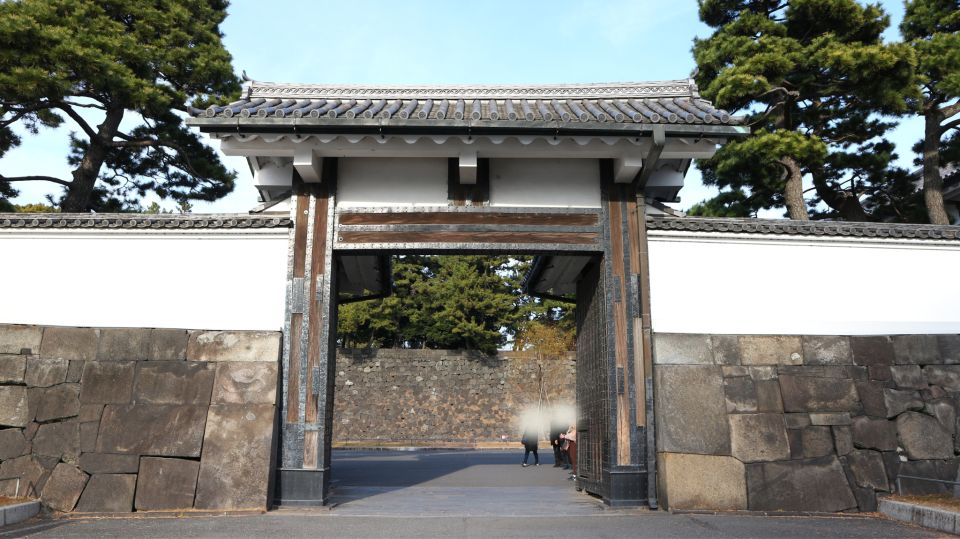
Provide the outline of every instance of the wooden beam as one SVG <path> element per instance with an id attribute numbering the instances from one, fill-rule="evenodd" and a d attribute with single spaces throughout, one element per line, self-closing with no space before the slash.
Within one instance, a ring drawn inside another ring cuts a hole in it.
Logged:
<path id="1" fill-rule="evenodd" d="M 625 155 L 614 160 L 614 182 L 620 184 L 627 184 L 632 183 L 641 169 L 643 164 L 643 159 L 638 156 L 631 156 Z"/>
<path id="2" fill-rule="evenodd" d="M 462 184 L 467 184 L 472 185 L 477 183 L 478 158 L 476 151 L 464 152 L 459 155 L 459 182 Z"/>
<path id="3" fill-rule="evenodd" d="M 665 132 L 662 125 L 654 125 L 652 134 L 653 143 L 647 155 L 644 163 L 636 179 L 637 191 L 642 192 L 655 168 L 666 143 Z"/>
<path id="4" fill-rule="evenodd" d="M 511 213 L 489 212 L 395 212 L 391 213 L 339 213 L 339 225 L 380 225 L 451 224 L 530 225 L 575 226 L 594 226 L 598 224 L 598 213 Z"/>
<path id="5" fill-rule="evenodd" d="M 598 240 L 598 233 L 591 232 L 569 233 L 539 232 L 378 232 L 341 232 L 337 235 L 339 244 L 378 244 L 393 243 L 397 244 L 420 243 L 476 243 L 499 244 L 534 244 L 538 243 L 553 244 L 595 244 Z"/>
<path id="6" fill-rule="evenodd" d="M 305 183 L 319 183 L 322 179 L 322 166 L 323 158 L 317 155 L 313 149 L 309 148 L 297 148 L 294 154 L 293 165 Z"/>

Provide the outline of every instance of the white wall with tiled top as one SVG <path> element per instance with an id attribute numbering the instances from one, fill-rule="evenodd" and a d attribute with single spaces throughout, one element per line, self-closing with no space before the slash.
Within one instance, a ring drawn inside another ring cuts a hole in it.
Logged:
<path id="1" fill-rule="evenodd" d="M 930 334 L 960 333 L 960 290 L 950 272 L 960 266 L 960 242 L 932 240 L 815 237 L 650 230 L 649 239 L 652 325 L 655 332 L 676 333 L 813 335 Z"/>
<path id="2" fill-rule="evenodd" d="M 0 323 L 98 327 L 194 328 L 227 328 L 235 330 L 280 330 L 284 318 L 288 239 L 288 229 L 268 230 L 221 230 L 179 232 L 122 230 L 0 230 L 0 287 Z"/>

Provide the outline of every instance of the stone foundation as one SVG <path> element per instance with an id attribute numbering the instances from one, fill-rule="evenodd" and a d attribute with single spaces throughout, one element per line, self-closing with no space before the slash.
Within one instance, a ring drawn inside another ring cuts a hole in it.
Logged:
<path id="1" fill-rule="evenodd" d="M 485 442 L 518 441 L 520 437 L 518 421 L 524 410 L 536 410 L 539 396 L 539 370 L 542 366 L 545 403 L 571 405 L 575 402 L 576 367 L 573 352 L 563 358 L 538 358 L 534 352 L 504 352 L 491 356 L 475 352 L 420 349 L 381 349 L 377 350 L 341 350 L 338 355 L 334 412 L 334 444 L 378 445 L 386 442 L 419 445 L 469 445 Z"/>
<path id="2" fill-rule="evenodd" d="M 233 332 L 150 329 L 78 328 L 0 325 L 0 495 L 39 497 L 44 506 L 57 511 L 108 512 L 180 509 L 266 509 L 270 500 L 269 487 L 273 459 L 277 392 L 277 371 L 281 337 L 280 332 Z"/>
<path id="3" fill-rule="evenodd" d="M 878 494 L 895 491 L 898 476 L 905 475 L 955 481 L 958 477 L 960 442 L 957 411 L 960 406 L 960 335 L 832 336 L 761 336 L 658 334 L 654 338 L 660 494 L 662 504 L 675 509 L 743 509 L 769 511 L 876 511 Z M 953 491 L 943 484 L 902 478 L 903 494 L 939 493 Z"/>

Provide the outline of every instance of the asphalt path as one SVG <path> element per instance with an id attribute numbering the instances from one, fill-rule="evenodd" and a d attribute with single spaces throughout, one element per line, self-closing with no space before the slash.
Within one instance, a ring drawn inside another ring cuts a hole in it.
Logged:
<path id="1" fill-rule="evenodd" d="M 72 517 L 54 520 L 36 519 L 0 530 L 0 537 L 128 538 L 211 537 L 243 538 L 250 537 L 374 538 L 483 537 L 565 538 L 623 537 L 687 538 L 691 537 L 804 538 L 829 537 L 869 538 L 888 537 L 941 537 L 937 532 L 880 518 L 862 515 L 793 517 L 776 517 L 737 513 L 713 514 L 673 514 L 663 511 L 605 508 L 596 498 L 576 491 L 563 470 L 552 467 L 552 455 L 542 455 L 541 466 L 520 467 L 522 452 L 451 451 L 382 452 L 336 451 L 332 465 L 334 485 L 330 506 L 316 509 L 282 509 L 260 514 L 193 516 L 136 514 L 130 517 Z"/>

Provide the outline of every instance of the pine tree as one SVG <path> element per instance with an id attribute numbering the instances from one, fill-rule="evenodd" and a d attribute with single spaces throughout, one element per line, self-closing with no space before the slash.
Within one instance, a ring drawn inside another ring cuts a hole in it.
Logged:
<path id="1" fill-rule="evenodd" d="M 0 3 L 0 155 L 22 142 L 11 127 L 18 125 L 29 134 L 60 125 L 70 118 L 81 130 L 71 135 L 68 162 L 74 168 L 71 179 L 37 175 L 0 178 L 0 198 L 16 196 L 12 184 L 27 181 L 45 181 L 64 186 L 64 193 L 58 202 L 62 211 L 117 210 L 139 206 L 138 200 L 150 191 L 180 203 L 192 200 L 216 200 L 232 191 L 235 174 L 222 165 L 213 150 L 201 142 L 199 135 L 183 125 L 182 113 L 239 92 L 239 83 L 232 71 L 230 54 L 223 47 L 219 26 L 226 16 L 226 0 L 171 0 L 159 3 L 141 0 L 27 0 Z M 121 125 L 133 122 L 134 127 L 123 131 Z"/>
<path id="2" fill-rule="evenodd" d="M 960 115 L 960 3 L 956 0 L 907 0 L 906 12 L 900 28 L 904 38 L 913 47 L 917 57 L 917 80 L 922 96 L 916 108 L 925 120 L 924 136 L 920 144 L 921 162 L 923 169 L 923 196 L 930 223 L 937 224 L 950 224 L 943 202 L 943 181 L 939 168 L 950 163 L 960 162 L 954 155 L 960 152 L 960 118 L 953 118 Z"/>
<path id="3" fill-rule="evenodd" d="M 696 79 L 705 97 L 719 106 L 745 113 L 754 133 L 746 139 L 728 142 L 712 159 L 701 164 L 705 183 L 721 187 L 721 196 L 697 206 L 693 213 L 750 215 L 761 209 L 785 206 L 791 219 L 809 220 L 802 180 L 809 173 L 817 196 L 808 203 L 824 202 L 831 210 L 830 215 L 849 220 L 871 220 L 860 198 L 882 187 L 885 178 L 869 174 L 875 167 L 876 148 L 889 144 L 882 138 L 891 125 L 879 116 L 903 113 L 912 90 L 912 53 L 906 45 L 881 43 L 881 32 L 890 24 L 887 15 L 876 5 L 863 6 L 853 0 L 700 0 L 700 19 L 716 30 L 709 38 L 695 41 L 693 52 L 700 71 Z"/>

